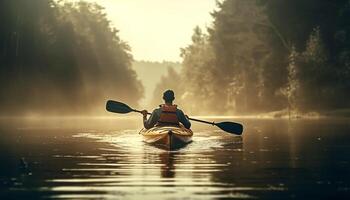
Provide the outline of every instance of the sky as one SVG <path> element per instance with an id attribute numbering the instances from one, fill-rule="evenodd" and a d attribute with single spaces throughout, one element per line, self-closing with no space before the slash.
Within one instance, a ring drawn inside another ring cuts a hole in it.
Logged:
<path id="1" fill-rule="evenodd" d="M 162 61 L 181 61 L 180 54 L 180 48 L 185 47 L 190 44 L 193 30 L 197 25 L 204 29 L 212 24 L 212 18 L 210 14 L 216 7 L 215 0 L 87 0 L 91 2 L 96 2 L 106 8 L 106 12 L 113 25 L 120 31 L 119 36 L 131 46 L 133 55 L 135 60 Z"/>

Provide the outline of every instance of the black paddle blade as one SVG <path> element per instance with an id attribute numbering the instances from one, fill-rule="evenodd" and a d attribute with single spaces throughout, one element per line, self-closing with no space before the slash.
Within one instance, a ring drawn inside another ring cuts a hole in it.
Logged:
<path id="1" fill-rule="evenodd" d="M 215 123 L 215 125 L 219 127 L 221 129 L 227 132 L 232 133 L 237 135 L 241 135 L 243 131 L 243 126 L 241 124 L 232 122 L 221 122 L 219 123 Z"/>
<path id="2" fill-rule="evenodd" d="M 117 113 L 123 113 L 121 114 L 129 113 L 133 111 L 134 110 L 127 105 L 123 103 L 111 100 L 108 100 L 106 104 L 106 110 L 110 112 Z"/>

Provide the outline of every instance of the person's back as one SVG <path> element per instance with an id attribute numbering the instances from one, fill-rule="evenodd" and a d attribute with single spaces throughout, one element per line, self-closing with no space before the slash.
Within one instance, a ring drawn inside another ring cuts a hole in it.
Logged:
<path id="1" fill-rule="evenodd" d="M 147 119 L 147 112 L 146 110 L 142 110 L 144 127 L 147 129 L 151 128 L 155 126 L 164 126 L 168 125 L 179 126 L 181 122 L 184 127 L 189 129 L 191 126 L 191 124 L 187 117 L 184 113 L 182 113 L 184 112 L 176 107 L 178 106 L 173 104 L 173 100 L 175 99 L 173 90 L 168 90 L 164 92 L 163 97 L 165 104 L 160 105 L 160 107 L 154 110 L 153 111 L 149 119 Z"/>

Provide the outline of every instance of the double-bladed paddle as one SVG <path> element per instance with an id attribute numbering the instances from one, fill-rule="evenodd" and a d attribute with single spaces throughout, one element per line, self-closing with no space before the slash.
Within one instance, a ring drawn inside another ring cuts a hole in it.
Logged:
<path id="1" fill-rule="evenodd" d="M 241 135 L 243 131 L 243 127 L 241 124 L 233 122 L 220 122 L 218 123 L 201 120 L 192 118 L 187 118 L 190 120 L 203 123 L 210 124 L 218 127 L 222 130 L 233 134 L 240 135 Z M 136 112 L 141 113 L 141 111 L 139 110 L 134 109 L 125 104 L 121 102 L 110 100 L 108 100 L 106 104 L 106 110 L 110 112 L 117 113 L 126 114 L 124 113 Z M 146 113 L 150 115 L 152 113 Z"/>

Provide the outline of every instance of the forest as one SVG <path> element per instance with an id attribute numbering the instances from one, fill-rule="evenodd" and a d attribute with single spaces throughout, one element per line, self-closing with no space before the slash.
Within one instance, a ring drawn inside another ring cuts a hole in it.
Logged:
<path id="1" fill-rule="evenodd" d="M 271 0 L 217 0 L 217 8 L 211 12 L 213 22 L 204 30 L 198 27 L 194 27 L 191 43 L 181 49 L 182 65 L 181 70 L 169 69 L 166 76 L 161 77 L 153 93 L 152 106 L 157 104 L 163 91 L 170 88 L 176 92 L 176 102 L 189 114 L 221 115 L 254 114 L 280 111 L 291 113 L 325 112 L 348 109 L 350 105 L 350 20 L 350 2 L 346 0 L 329 1 L 325 0 L 295 0 L 291 1 Z M 103 7 L 97 4 L 80 1 L 74 3 L 58 0 L 1 0 L 0 5 L 0 105 L 2 115 L 7 114 L 11 115 L 36 113 L 63 114 L 87 114 L 103 112 L 106 99 L 116 99 L 137 106 L 144 96 L 144 87 L 132 66 L 133 61 L 131 47 L 118 36 L 118 31 L 108 19 Z"/>
<path id="2" fill-rule="evenodd" d="M 2 115 L 33 114 L 37 113 L 46 115 L 67 114 L 74 115 L 104 112 L 104 102 L 108 99 L 113 98 L 129 102 L 136 105 L 139 100 L 143 95 L 143 87 L 131 66 L 133 58 L 129 46 L 118 37 L 118 30 L 112 27 L 102 7 L 96 4 L 87 3 L 82 1 L 74 3 L 70 3 L 62 1 L 42 0 L 0 0 L 0 7 L 0 107 Z"/>
<path id="3" fill-rule="evenodd" d="M 162 103 L 162 93 L 158 96 L 154 96 L 154 91 L 157 83 L 161 81 L 163 76 L 173 70 L 177 72 L 181 71 L 182 66 L 180 62 L 171 62 L 167 61 L 157 62 L 155 61 L 135 60 L 132 65 L 132 68 L 135 70 L 138 77 L 142 82 L 144 89 L 144 96 L 139 103 L 140 103 L 139 107 L 145 106 L 150 108 L 155 107 Z M 173 88 L 170 84 L 166 86 Z"/>
<path id="4" fill-rule="evenodd" d="M 276 112 L 292 114 L 316 112 L 322 113 L 349 108 L 350 104 L 350 20 L 350 2 L 346 0 L 333 1 L 321 0 L 295 0 L 291 1 L 269 0 L 225 0 L 217 3 L 217 9 L 212 12 L 213 22 L 206 30 L 202 30 L 198 27 L 194 28 L 192 43 L 181 49 L 181 55 L 183 59 L 181 72 L 177 74 L 173 71 L 159 83 L 154 95 L 158 97 L 165 88 L 172 87 L 178 92 L 176 102 L 191 113 L 206 114 L 251 114 Z"/>

